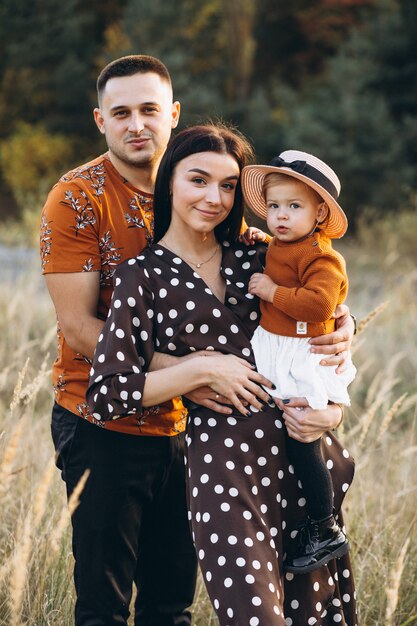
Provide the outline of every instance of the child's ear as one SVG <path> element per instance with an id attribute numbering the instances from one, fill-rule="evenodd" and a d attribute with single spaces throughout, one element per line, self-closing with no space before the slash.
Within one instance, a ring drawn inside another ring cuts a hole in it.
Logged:
<path id="1" fill-rule="evenodd" d="M 327 204 L 323 202 L 318 205 L 317 214 L 317 218 L 316 218 L 319 224 L 323 222 L 327 218 L 329 211 Z"/>

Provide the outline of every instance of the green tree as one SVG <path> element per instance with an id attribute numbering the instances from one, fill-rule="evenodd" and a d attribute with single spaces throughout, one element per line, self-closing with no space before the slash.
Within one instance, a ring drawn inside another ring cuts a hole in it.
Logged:
<path id="1" fill-rule="evenodd" d="M 12 192 L 21 211 L 36 209 L 43 203 L 50 188 L 67 169 L 69 163 L 75 160 L 75 144 L 62 134 L 51 134 L 41 125 L 31 125 L 25 122 L 20 122 L 16 127 L 16 131 L 0 143 L 0 163 L 5 181 Z"/>
<path id="2" fill-rule="evenodd" d="M 415 24 L 409 25 L 404 8 L 405 1 L 387 0 L 382 11 L 353 32 L 348 41 L 342 45 L 338 55 L 330 62 L 327 76 L 306 96 L 300 98 L 300 92 L 292 95 L 292 100 L 287 107 L 289 113 L 286 121 L 285 134 L 287 144 L 316 153 L 335 167 L 341 176 L 343 187 L 343 201 L 350 216 L 354 217 L 367 207 L 372 206 L 384 211 L 402 207 L 407 204 L 410 194 L 417 184 L 415 143 L 411 145 L 410 136 L 415 140 L 417 133 L 417 103 L 409 107 L 408 94 L 408 84 L 413 87 L 417 80 L 417 66 L 409 60 L 408 65 L 412 79 L 405 82 L 395 75 L 396 88 L 404 95 L 397 94 L 396 102 L 389 94 L 389 88 L 382 79 L 386 72 L 386 56 L 381 53 L 386 44 L 385 34 L 391 33 L 391 55 L 392 68 L 404 53 L 405 42 L 409 40 L 408 49 L 411 60 L 416 53 L 411 50 L 411 34 L 415 29 Z M 401 30 L 402 42 L 400 46 L 396 36 Z M 393 49 L 402 51 L 396 58 Z"/>
<path id="3" fill-rule="evenodd" d="M 101 43 L 106 20 L 118 15 L 108 2 L 101 3 L 101 11 L 97 0 L 87 3 L 76 0 L 34 0 L 30 2 L 23 0 L 2 0 L 0 18 L 0 136 L 7 136 L 11 132 L 16 121 L 21 120 L 34 124 L 41 121 L 52 132 L 77 133 L 81 136 L 93 136 L 94 130 L 91 113 L 95 73 L 94 58 Z"/>
<path id="4" fill-rule="evenodd" d="M 106 33 L 106 44 L 99 58 L 101 64 L 120 54 L 144 52 L 161 58 L 168 66 L 173 79 L 176 95 L 184 104 L 183 122 L 187 123 L 209 116 L 221 116 L 242 124 L 246 111 L 245 105 L 251 89 L 252 63 L 255 47 L 252 34 L 256 8 L 254 3 L 249 0 L 185 0 L 174 4 L 158 0 L 129 0 L 120 23 L 110 25 Z"/>
<path id="5" fill-rule="evenodd" d="M 261 0 L 258 5 L 254 34 L 258 46 L 254 63 L 254 84 L 273 85 L 277 77 L 287 85 L 298 89 L 323 73 L 328 59 L 335 53 L 354 27 L 362 22 L 365 9 L 373 9 L 372 14 L 376 9 L 375 0 L 298 0 L 294 2 L 276 2 L 276 0 Z"/>
<path id="6" fill-rule="evenodd" d="M 383 0 L 382 4 L 383 8 L 369 24 L 368 47 L 368 53 L 375 61 L 375 73 L 370 77 L 369 84 L 370 90 L 384 97 L 391 115 L 396 124 L 404 146 L 405 166 L 414 168 L 411 180 L 412 188 L 417 189 L 417 51 L 416 47 L 417 35 L 417 4 L 412 0 Z"/>
<path id="7" fill-rule="evenodd" d="M 37 0 L 30 2 L 4 0 L 2 13 L 7 13 L 3 26 L 2 36 L 4 56 L 2 60 L 0 112 L 0 133 L 4 136 L 11 132 L 9 111 L 13 111 L 12 122 L 21 119 L 33 124 L 42 120 L 52 129 L 67 130 L 75 125 L 72 116 L 79 114 L 81 118 L 86 107 L 85 97 L 87 84 L 84 70 L 85 62 L 82 58 L 83 50 L 81 32 L 76 0 L 72 0 L 62 3 L 57 0 Z"/>
<path id="8" fill-rule="evenodd" d="M 91 0 L 87 3 L 80 0 L 32 0 L 3 0 L 0 4 L 0 140 L 11 137 L 21 132 L 20 121 L 35 126 L 41 122 L 45 132 L 66 134 L 70 145 L 78 134 L 78 158 L 87 160 L 88 156 L 95 153 L 99 142 L 91 111 L 95 101 L 94 79 L 96 75 L 95 56 L 102 44 L 105 27 L 109 21 L 119 19 L 125 0 L 115 3 L 110 0 Z M 9 175 L 0 170 L 0 209 L 3 196 L 9 205 L 6 179 L 10 181 Z M 21 163 L 22 173 L 27 162 L 27 156 Z M 62 157 L 69 154 L 62 145 Z M 64 164 L 61 158 L 64 170 L 69 168 L 70 162 Z"/>
<path id="9" fill-rule="evenodd" d="M 0 141 L 14 134 L 19 120 L 35 126 L 41 122 L 48 135 L 65 134 L 71 142 L 78 136 L 79 162 L 103 147 L 90 114 L 95 102 L 94 82 L 98 71 L 117 56 L 130 53 L 150 53 L 164 60 L 172 74 L 176 97 L 183 102 L 182 126 L 212 116 L 235 122 L 254 142 L 260 160 L 265 161 L 282 148 L 296 144 L 323 154 L 341 173 L 348 203 L 356 211 L 372 203 L 385 208 L 417 187 L 417 58 L 415 43 L 417 36 L 417 5 L 414 0 L 305 0 L 283 3 L 272 0 L 179 0 L 175 3 L 164 0 L 91 0 L 88 4 L 79 0 L 32 0 L 2 0 L 0 7 Z M 394 170 L 393 161 L 402 165 Z"/>

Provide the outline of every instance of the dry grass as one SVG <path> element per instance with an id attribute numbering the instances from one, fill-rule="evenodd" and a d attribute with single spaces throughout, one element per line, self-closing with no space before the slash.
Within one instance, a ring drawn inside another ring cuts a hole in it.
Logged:
<path id="1" fill-rule="evenodd" d="M 61 516 L 67 511 L 65 495 L 54 463 L 49 424 L 51 407 L 50 374 L 51 355 L 55 350 L 55 328 L 54 315 L 40 278 L 34 273 L 22 279 L 1 286 L 0 323 L 1 332 L 0 353 L 0 511 L 0 625 L 14 626 L 50 624 L 63 626 L 70 625 L 73 606 L 71 551 L 67 525 L 56 553 L 51 550 L 50 540 Z"/>
<path id="2" fill-rule="evenodd" d="M 352 406 L 348 412 L 342 438 L 357 459 L 356 479 L 346 502 L 347 522 L 353 546 L 361 626 L 406 626 L 417 623 L 417 447 L 416 434 L 417 412 L 417 334 L 415 330 L 417 277 L 414 238 L 408 234 L 417 231 L 417 218 L 407 214 L 397 221 L 395 232 L 382 222 L 372 227 L 362 226 L 357 240 L 342 243 L 351 276 L 350 307 L 364 322 L 353 353 L 359 373 L 351 388 Z M 69 514 L 59 473 L 54 467 L 49 425 L 52 398 L 50 390 L 50 367 L 55 348 L 54 312 L 35 271 L 24 279 L 1 287 L 0 298 L 0 511 L 0 626 L 70 626 L 73 622 L 72 560 L 68 524 Z M 213 626 L 217 623 L 200 579 L 195 605 L 195 626 Z M 406 229 L 402 238 L 398 223 Z"/>

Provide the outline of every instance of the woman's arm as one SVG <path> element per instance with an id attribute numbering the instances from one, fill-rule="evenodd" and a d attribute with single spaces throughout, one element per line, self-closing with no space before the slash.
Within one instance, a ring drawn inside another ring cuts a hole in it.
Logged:
<path id="1" fill-rule="evenodd" d="M 314 410 L 309 407 L 305 398 L 292 398 L 288 403 L 284 404 L 281 400 L 277 401 L 278 406 L 282 409 L 285 422 L 289 436 L 301 442 L 309 443 L 318 439 L 327 431 L 337 428 L 343 417 L 342 408 L 337 404 L 329 404 L 326 409 L 320 410 Z"/>
<path id="2" fill-rule="evenodd" d="M 154 337 L 155 333 L 154 296 L 147 271 L 134 259 L 119 267 L 115 275 L 115 286 L 110 311 L 98 341 L 93 360 L 87 397 L 90 408 L 95 418 L 104 421 L 142 412 L 143 408 L 161 403 L 208 384 L 218 396 L 223 396 L 245 416 L 248 412 L 241 401 L 245 401 L 259 409 L 270 398 L 261 386 L 273 387 L 270 382 L 255 371 L 247 361 L 233 355 L 203 356 L 182 362 L 158 371 L 150 371 L 150 366 L 155 354 Z"/>
<path id="3" fill-rule="evenodd" d="M 95 358 L 93 373 L 87 395 L 88 400 L 96 419 L 107 420 L 133 413 L 141 412 L 143 408 L 160 404 L 177 396 L 184 395 L 207 384 L 223 400 L 233 405 L 245 416 L 250 415 L 250 411 L 244 406 L 243 401 L 262 411 L 263 404 L 271 400 L 261 385 L 272 388 L 272 383 L 253 369 L 247 361 L 233 355 L 208 356 L 199 356 L 192 359 L 179 360 L 176 364 L 157 371 L 147 372 L 133 371 L 131 374 L 125 371 L 121 375 L 117 368 L 107 367 L 104 374 Z M 106 336 L 107 330 L 105 326 L 103 335 Z"/>
<path id="4" fill-rule="evenodd" d="M 268 402 L 269 396 L 260 385 L 272 388 L 272 383 L 253 369 L 247 361 L 233 355 L 221 355 L 217 356 L 199 356 L 192 359 L 181 360 L 174 365 L 161 370 L 149 372 L 146 376 L 143 392 L 142 405 L 146 407 L 158 404 L 179 395 L 184 395 L 207 384 L 217 394 L 235 406 L 243 415 L 247 415 L 248 411 L 243 404 L 242 399 L 259 410 L 263 408 L 262 402 Z"/>
<path id="5" fill-rule="evenodd" d="M 228 398 L 216 392 L 208 385 L 204 385 L 182 395 L 188 400 L 197 405 L 203 406 L 213 411 L 226 415 L 231 415 L 233 410 L 228 403 Z M 169 354 L 155 352 L 154 356 L 149 367 L 149 371 L 155 371 L 167 368 L 180 362 L 192 359 L 202 355 L 207 356 L 213 356 L 221 354 L 213 351 L 200 351 L 193 352 L 188 355 L 180 357 Z M 246 406 L 246 400 L 242 403 Z"/>

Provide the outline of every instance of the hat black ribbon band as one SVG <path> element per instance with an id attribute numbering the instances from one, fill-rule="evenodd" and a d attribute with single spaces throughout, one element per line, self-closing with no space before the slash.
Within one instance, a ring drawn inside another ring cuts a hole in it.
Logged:
<path id="1" fill-rule="evenodd" d="M 291 162 L 287 162 L 279 156 L 272 158 L 270 165 L 276 167 L 284 167 L 289 168 L 298 173 L 302 174 L 323 187 L 336 201 L 338 197 L 338 193 L 336 188 L 330 180 L 321 172 L 306 162 L 307 161 L 298 160 Z"/>

